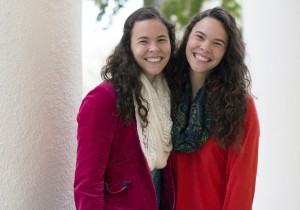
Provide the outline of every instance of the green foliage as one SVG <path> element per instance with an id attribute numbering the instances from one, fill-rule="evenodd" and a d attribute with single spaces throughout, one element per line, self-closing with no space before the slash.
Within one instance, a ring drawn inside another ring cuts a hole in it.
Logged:
<path id="1" fill-rule="evenodd" d="M 241 19 L 241 7 L 240 3 L 236 0 L 222 0 L 221 5 L 221 6 L 229 11 L 234 15 L 237 20 Z"/>
<path id="2" fill-rule="evenodd" d="M 154 0 L 144 0 L 143 3 L 144 1 L 144 5 L 156 5 L 156 1 Z"/>
<path id="3" fill-rule="evenodd" d="M 191 17 L 197 13 L 202 10 L 202 6 L 205 1 L 206 0 L 144 0 L 144 5 L 154 5 L 158 6 L 163 14 L 170 20 L 176 24 L 178 30 L 182 30 L 182 29 L 188 22 Z M 96 5 L 98 5 L 100 11 L 97 17 L 97 20 L 100 21 L 104 15 L 108 15 L 111 18 L 126 4 L 127 0 L 94 0 Z M 241 6 L 238 0 L 219 0 L 219 5 L 225 8 L 231 12 L 236 18 L 239 23 L 241 19 Z M 112 14 L 107 14 L 107 8 L 112 8 Z M 113 6 L 109 5 L 112 4 Z"/>
<path id="4" fill-rule="evenodd" d="M 191 17 L 200 11 L 203 3 L 203 0 L 184 0 L 180 1 L 176 0 L 164 0 L 160 6 L 160 9 L 163 14 L 170 20 L 175 23 L 176 23 L 177 27 L 180 28 L 184 27 L 188 22 Z"/>
<path id="5" fill-rule="evenodd" d="M 99 13 L 96 19 L 98 20 L 96 21 L 101 21 L 102 17 L 105 15 L 107 15 L 107 8 L 113 4 L 112 9 L 112 13 L 108 15 L 111 18 L 118 13 L 119 10 L 124 6 L 127 1 L 128 0 L 94 0 L 96 5 L 99 7 Z"/>

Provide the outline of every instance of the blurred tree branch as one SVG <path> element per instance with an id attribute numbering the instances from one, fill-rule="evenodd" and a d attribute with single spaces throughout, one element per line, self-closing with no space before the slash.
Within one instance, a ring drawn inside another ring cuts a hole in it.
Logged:
<path id="1" fill-rule="evenodd" d="M 230 11 L 235 17 L 240 24 L 241 20 L 241 6 L 238 0 L 179 0 L 144 0 L 143 3 L 145 5 L 153 5 L 157 6 L 164 15 L 171 21 L 176 24 L 178 30 L 181 30 L 188 22 L 191 17 L 200 11 L 201 11 L 204 4 L 214 2 Z M 104 16 L 108 16 L 111 19 L 117 14 L 120 9 L 122 9 L 128 0 L 93 0 L 99 8 L 99 13 L 96 19 L 100 22 Z M 108 14 L 107 8 L 112 8 L 112 12 Z"/>

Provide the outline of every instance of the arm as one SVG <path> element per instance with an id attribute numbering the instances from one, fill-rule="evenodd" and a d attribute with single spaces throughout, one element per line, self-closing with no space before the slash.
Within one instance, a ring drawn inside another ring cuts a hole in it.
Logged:
<path id="1" fill-rule="evenodd" d="M 77 118 L 78 125 L 77 136 L 78 143 L 74 187 L 74 195 L 76 207 L 77 210 L 90 210 L 95 209 L 99 210 L 104 209 L 104 196 L 103 192 L 104 186 L 104 174 L 109 155 L 111 145 L 117 121 L 115 99 L 113 91 L 100 86 L 92 91 L 83 99 Z"/>
<path id="2" fill-rule="evenodd" d="M 259 136 L 260 134 L 258 118 L 253 98 L 250 98 L 248 104 L 248 109 L 245 120 L 244 131 L 244 142 L 242 147 L 240 153 L 237 154 L 232 148 L 229 149 L 228 154 L 228 162 L 226 174 L 227 178 L 227 186 L 226 193 L 224 201 L 223 210 L 251 210 L 254 196 L 256 179 L 257 170 L 258 154 L 258 150 Z"/>

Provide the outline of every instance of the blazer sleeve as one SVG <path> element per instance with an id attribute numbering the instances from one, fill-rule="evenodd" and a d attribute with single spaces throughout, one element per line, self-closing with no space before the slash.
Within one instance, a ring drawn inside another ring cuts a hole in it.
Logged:
<path id="1" fill-rule="evenodd" d="M 74 186 L 74 196 L 76 208 L 78 210 L 92 210 L 96 209 L 99 210 L 104 209 L 104 178 L 105 168 L 109 157 L 110 149 L 118 118 L 116 112 L 116 100 L 113 91 L 106 88 L 100 85 L 89 93 L 83 100 L 77 117 L 78 126 L 77 133 L 77 140 L 78 142 Z"/>
<path id="2" fill-rule="evenodd" d="M 253 98 L 251 96 L 248 103 L 247 115 L 246 113 L 244 128 L 244 134 L 243 145 L 241 150 L 238 154 L 233 148 L 229 148 L 228 157 L 228 162 L 226 174 L 227 178 L 227 186 L 226 193 L 224 201 L 223 210 L 251 210 L 254 197 L 256 179 L 258 158 L 258 151 L 260 131 L 258 117 Z"/>

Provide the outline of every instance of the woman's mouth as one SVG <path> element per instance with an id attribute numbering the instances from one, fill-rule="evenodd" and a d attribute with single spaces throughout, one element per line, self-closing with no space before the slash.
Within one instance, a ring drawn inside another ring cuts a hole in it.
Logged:
<path id="1" fill-rule="evenodd" d="M 208 61 L 212 60 L 207 57 L 202 56 L 201 54 L 195 53 L 194 52 L 194 57 L 198 60 L 202 61 L 203 62 L 210 62 Z"/>

